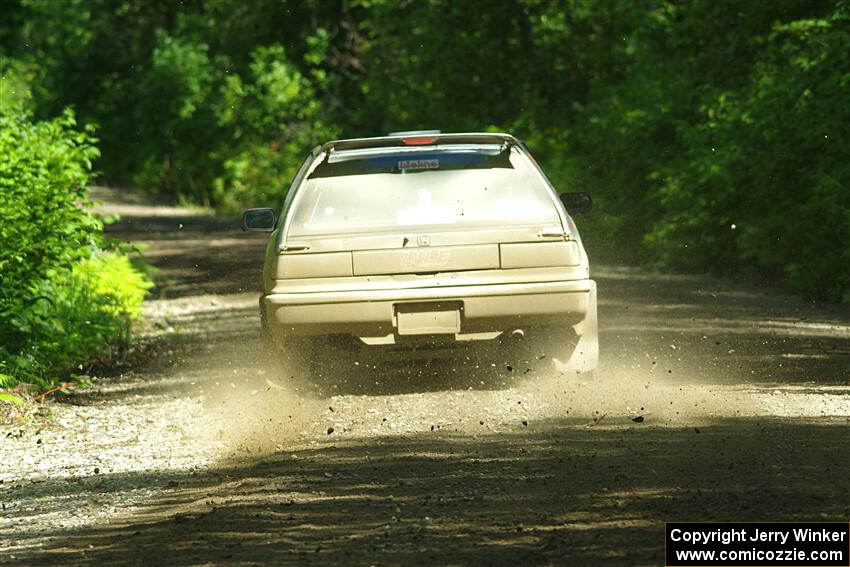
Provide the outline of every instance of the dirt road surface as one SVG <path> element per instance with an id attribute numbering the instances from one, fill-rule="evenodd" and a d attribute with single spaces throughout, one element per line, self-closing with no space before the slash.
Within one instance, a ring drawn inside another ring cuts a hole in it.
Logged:
<path id="1" fill-rule="evenodd" d="M 379 367 L 350 373 L 350 378 L 316 388 L 267 364 L 258 343 L 257 302 L 264 236 L 242 234 L 232 223 L 185 209 L 157 206 L 101 190 L 110 201 L 107 210 L 124 216 L 110 231 L 147 247 L 145 258 L 159 269 L 159 287 L 144 309 L 148 321 L 127 364 L 99 370 L 93 387 L 50 402 L 41 418 L 0 428 L 0 563 L 46 565 L 255 565 L 259 564 L 374 565 L 449 564 L 662 565 L 664 521 L 849 521 L 850 509 L 850 309 L 813 304 L 772 291 L 705 277 L 660 275 L 634 269 L 598 265 L 593 273 L 599 285 L 602 367 L 594 382 L 549 376 L 544 362 L 532 368 L 503 368 L 484 361 L 460 361 L 454 366 L 412 363 L 405 369 Z"/>

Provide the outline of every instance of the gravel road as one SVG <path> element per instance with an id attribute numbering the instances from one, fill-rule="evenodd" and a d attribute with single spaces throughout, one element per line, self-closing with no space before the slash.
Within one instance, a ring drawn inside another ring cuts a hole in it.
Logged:
<path id="1" fill-rule="evenodd" d="M 160 270 L 157 292 L 145 304 L 146 320 L 128 363 L 98 370 L 93 386 L 50 401 L 31 419 L 0 426 L 0 564 L 217 565 L 221 564 L 559 564 L 654 565 L 663 563 L 663 521 L 848 521 L 850 509 L 850 308 L 813 304 L 777 292 L 707 277 L 661 275 L 631 268 L 600 266 L 593 271 L 599 287 L 602 367 L 595 381 L 585 382 L 549 375 L 544 367 L 501 368 L 487 359 L 357 370 L 343 380 L 317 388 L 270 365 L 259 348 L 256 310 L 264 237 L 240 233 L 233 222 L 100 189 L 105 211 L 123 216 L 109 231 L 147 247 L 145 257 Z"/>

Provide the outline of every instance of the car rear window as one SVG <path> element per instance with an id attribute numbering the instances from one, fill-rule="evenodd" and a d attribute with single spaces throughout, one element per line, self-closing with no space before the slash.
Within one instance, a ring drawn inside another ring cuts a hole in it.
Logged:
<path id="1" fill-rule="evenodd" d="M 425 150 L 414 148 L 403 149 L 390 153 L 378 153 L 373 150 L 352 151 L 327 154 L 325 159 L 311 172 L 309 179 L 385 173 L 405 174 L 431 170 L 451 170 L 513 168 L 510 158 L 511 147 L 506 144 L 501 146 L 456 146 L 448 150 Z"/>
<path id="2" fill-rule="evenodd" d="M 559 224 L 560 220 L 550 190 L 527 157 L 509 146 L 493 145 L 450 149 L 419 149 L 377 153 L 373 151 L 354 151 L 327 158 L 315 167 L 300 190 L 289 230 L 290 235 L 357 233 L 426 226 L 433 230 L 509 224 Z"/>

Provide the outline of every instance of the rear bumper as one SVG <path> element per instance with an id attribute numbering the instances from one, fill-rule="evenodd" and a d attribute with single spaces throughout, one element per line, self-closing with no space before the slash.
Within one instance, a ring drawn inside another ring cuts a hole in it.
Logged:
<path id="1" fill-rule="evenodd" d="M 500 331 L 543 325 L 578 325 L 590 315 L 595 319 L 596 283 L 591 279 L 570 281 L 454 286 L 358 291 L 336 291 L 309 293 L 277 293 L 264 296 L 261 303 L 270 332 L 278 336 L 289 336 L 335 334 L 349 334 L 362 337 L 377 337 L 391 335 L 397 331 L 397 305 L 429 303 L 458 305 L 461 318 L 461 334 Z"/>

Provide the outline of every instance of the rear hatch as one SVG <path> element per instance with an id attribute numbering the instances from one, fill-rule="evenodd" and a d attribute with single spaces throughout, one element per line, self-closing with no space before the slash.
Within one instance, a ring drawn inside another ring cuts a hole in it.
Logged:
<path id="1" fill-rule="evenodd" d="M 294 256 L 327 254 L 337 267 L 337 275 L 363 276 L 413 274 L 575 265 L 580 261 L 577 243 L 569 242 L 554 194 L 523 152 L 508 144 L 489 144 L 420 148 L 394 148 L 390 151 L 362 150 L 329 154 L 314 169 L 298 192 L 286 229 L 283 252 Z"/>

